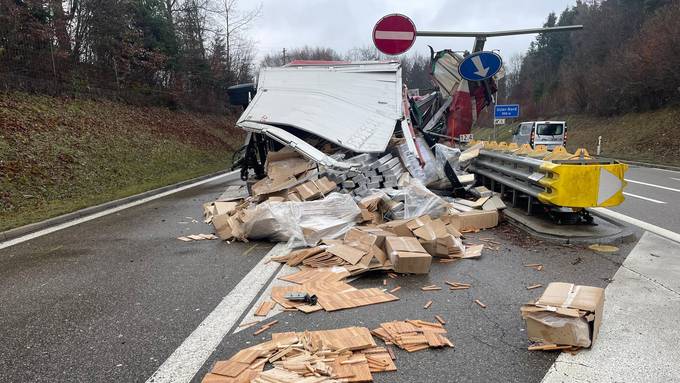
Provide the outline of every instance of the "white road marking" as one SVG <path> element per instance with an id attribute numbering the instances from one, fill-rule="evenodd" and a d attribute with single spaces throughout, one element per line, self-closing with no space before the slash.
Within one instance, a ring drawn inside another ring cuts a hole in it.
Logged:
<path id="1" fill-rule="evenodd" d="M 233 171 L 183 186 L 135 201 L 96 213 L 67 222 L 16 238 L 4 242 L 0 242 L 0 249 L 2 249 L 24 242 L 67 228 L 73 226 L 111 214 L 132 207 L 176 193 L 185 190 L 210 182 L 226 177 L 238 174 L 238 171 Z"/>
<path id="2" fill-rule="evenodd" d="M 592 208 L 592 210 L 596 211 L 611 218 L 626 222 L 658 235 L 679 243 L 680 243 L 680 234 L 660 227 L 623 214 L 604 208 Z"/>
<path id="3" fill-rule="evenodd" d="M 264 320 L 283 312 L 283 307 L 277 304 L 275 308 L 270 311 L 266 317 L 255 317 L 254 314 L 262 303 L 266 301 L 271 301 L 271 291 L 274 286 L 289 286 L 294 284 L 277 279 L 281 276 L 292 274 L 300 270 L 296 267 L 291 267 L 284 264 L 283 265 L 270 284 L 265 289 L 246 316 L 244 318 L 239 324 L 240 325 L 258 320 Z M 253 328 L 248 327 L 238 327 L 234 329 L 232 333 L 235 334 L 241 331 L 248 329 L 258 328 L 257 325 L 253 325 Z"/>
<path id="4" fill-rule="evenodd" d="M 676 192 L 680 192 L 680 189 L 677 189 L 659 185 L 643 182 L 629 179 L 625 179 L 625 181 L 632 183 L 644 185 L 653 187 L 657 188 Z"/>
<path id="5" fill-rule="evenodd" d="M 195 375 L 228 333 L 251 303 L 255 299 L 262 288 L 279 268 L 280 264 L 275 262 L 267 262 L 271 256 L 279 255 L 288 250 L 285 243 L 279 243 L 253 268 L 215 308 L 184 341 L 156 371 L 146 382 L 151 383 L 179 383 L 191 381 Z"/>
<path id="6" fill-rule="evenodd" d="M 670 177 L 672 179 L 678 181 L 680 181 L 680 178 L 676 178 Z"/>
<path id="7" fill-rule="evenodd" d="M 666 204 L 666 202 L 638 195 L 626 192 L 623 192 L 624 195 L 632 197 L 637 198 L 651 202 L 659 204 Z"/>

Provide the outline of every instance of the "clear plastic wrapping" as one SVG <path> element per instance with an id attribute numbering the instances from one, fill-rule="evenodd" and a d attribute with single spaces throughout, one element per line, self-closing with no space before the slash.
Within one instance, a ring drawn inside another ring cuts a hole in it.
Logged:
<path id="1" fill-rule="evenodd" d="M 418 180 L 412 179 L 408 183 L 404 185 L 400 191 L 404 194 L 404 219 L 415 218 L 426 214 L 433 218 L 437 218 L 446 213 L 449 207 L 449 203 L 444 200 L 440 197 L 432 192 L 424 186 Z"/>
<path id="2" fill-rule="evenodd" d="M 340 236 L 356 224 L 357 219 L 362 212 L 349 194 L 332 193 L 323 199 L 314 201 L 296 202 L 270 202 L 266 201 L 250 208 L 245 213 L 245 218 L 243 226 L 244 236 L 249 239 L 263 239 L 280 242 L 287 241 L 289 247 L 313 246 L 323 238 L 334 238 Z"/>

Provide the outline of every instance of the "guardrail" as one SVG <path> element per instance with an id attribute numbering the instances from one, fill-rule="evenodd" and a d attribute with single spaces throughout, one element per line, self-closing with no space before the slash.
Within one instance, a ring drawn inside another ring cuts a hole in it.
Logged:
<path id="1" fill-rule="evenodd" d="M 558 146 L 551 152 L 544 146 L 538 145 L 533 149 L 527 144 L 521 146 L 500 142 L 483 142 L 478 156 L 472 161 L 469 170 L 491 181 L 491 187 L 495 189 L 495 183 L 500 183 L 502 195 L 509 188 L 513 193 L 513 205 L 517 202 L 518 192 L 529 197 L 529 212 L 531 212 L 532 198 L 551 207 L 579 209 L 595 207 L 606 207 L 617 206 L 624 201 L 623 190 L 627 185 L 623 178 L 629 166 L 614 160 L 592 158 L 585 149 L 579 149 L 574 153 L 569 153 L 564 147 Z M 471 145 L 481 143 L 472 141 Z"/>

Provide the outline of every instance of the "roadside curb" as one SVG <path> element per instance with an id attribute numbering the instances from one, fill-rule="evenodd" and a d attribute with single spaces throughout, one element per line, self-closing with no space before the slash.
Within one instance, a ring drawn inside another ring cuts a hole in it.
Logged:
<path id="1" fill-rule="evenodd" d="M 574 244 L 590 244 L 594 243 L 607 244 L 618 244 L 629 241 L 631 239 L 635 238 L 635 231 L 628 226 L 608 217 L 591 210 L 591 214 L 596 216 L 600 219 L 621 229 L 618 233 L 606 235 L 580 236 L 569 236 L 559 235 L 543 232 L 525 223 L 515 217 L 514 214 L 503 214 L 508 222 L 526 232 L 530 235 L 536 238 L 555 243 Z"/>
<path id="2" fill-rule="evenodd" d="M 42 221 L 22 226 L 2 232 L 0 232 L 0 242 L 7 241 L 73 220 L 94 214 L 109 209 L 146 198 L 201 181 L 224 174 L 235 179 L 239 177 L 239 171 L 221 171 L 183 181 L 173 184 L 154 189 L 138 194 L 107 202 L 65 214 Z"/>
<path id="3" fill-rule="evenodd" d="M 654 164 L 650 163 L 634 161 L 626 160 L 619 160 L 620 162 L 631 165 L 650 168 L 657 168 L 667 170 L 676 171 L 680 172 L 680 167 L 669 165 Z"/>

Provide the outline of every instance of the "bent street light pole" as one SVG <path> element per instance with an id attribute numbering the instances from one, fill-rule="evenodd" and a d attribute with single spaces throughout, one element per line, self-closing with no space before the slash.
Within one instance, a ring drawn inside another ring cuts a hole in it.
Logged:
<path id="1" fill-rule="evenodd" d="M 583 25 L 573 25 L 569 26 L 564 26 L 526 29 L 488 32 L 464 32 L 428 31 L 417 31 L 415 35 L 426 37 L 475 37 L 475 42 L 473 52 L 481 51 L 487 38 L 492 37 L 518 35 L 527 34 L 542 33 L 561 32 L 578 30 L 583 29 Z"/>

